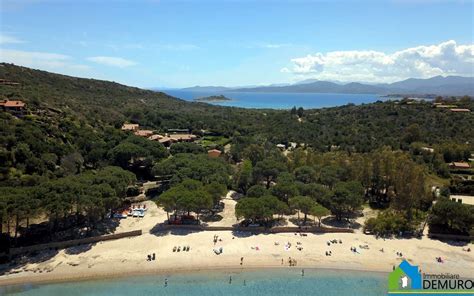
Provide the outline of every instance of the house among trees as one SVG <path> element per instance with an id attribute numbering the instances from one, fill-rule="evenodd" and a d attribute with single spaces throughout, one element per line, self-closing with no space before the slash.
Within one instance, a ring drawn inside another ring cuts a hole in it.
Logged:
<path id="1" fill-rule="evenodd" d="M 218 158 L 221 154 L 222 152 L 221 151 L 216 149 L 211 149 L 213 150 L 208 150 L 208 156 L 212 158 Z"/>
<path id="2" fill-rule="evenodd" d="M 150 135 L 152 136 L 148 137 L 149 140 L 154 141 L 158 141 L 164 137 L 162 136 L 157 134 L 153 134 L 155 135 Z"/>
<path id="3" fill-rule="evenodd" d="M 421 150 L 426 151 L 432 153 L 434 153 L 434 149 L 430 147 L 421 147 Z"/>
<path id="4" fill-rule="evenodd" d="M 465 162 L 452 162 L 450 165 L 451 168 L 454 169 L 469 169 L 470 167 L 469 163 Z"/>
<path id="5" fill-rule="evenodd" d="M 466 112 L 470 112 L 470 109 L 462 108 L 454 108 L 450 109 L 451 112 L 455 112 L 459 113 Z"/>
<path id="6" fill-rule="evenodd" d="M 197 139 L 197 136 L 192 134 L 187 133 L 185 134 L 170 134 L 169 136 L 172 140 L 174 142 L 192 142 Z"/>
<path id="7" fill-rule="evenodd" d="M 455 108 L 458 106 L 454 105 L 452 105 L 438 104 L 433 105 L 437 108 L 442 108 L 446 109 L 451 108 Z"/>
<path id="8" fill-rule="evenodd" d="M 147 137 L 147 138 L 153 135 L 154 132 L 151 130 L 137 130 L 133 133 L 137 136 L 143 137 Z"/>
<path id="9" fill-rule="evenodd" d="M 287 147 L 283 144 L 278 144 L 275 146 L 281 150 L 283 150 Z"/>
<path id="10" fill-rule="evenodd" d="M 197 136 L 196 135 L 185 133 L 187 134 L 167 134 L 167 132 L 164 136 L 162 135 L 153 135 L 147 138 L 153 141 L 157 141 L 164 145 L 168 147 L 169 146 L 174 143 L 183 142 L 192 142 L 196 140 Z"/>
<path id="11" fill-rule="evenodd" d="M 11 113 L 17 116 L 20 116 L 25 114 L 26 108 L 26 104 L 20 100 L 5 100 L 7 101 L 0 102 L 0 106 L 3 110 Z"/>
<path id="12" fill-rule="evenodd" d="M 151 136 L 147 138 L 152 141 L 157 141 L 161 143 L 162 144 L 167 147 L 171 145 L 172 143 L 172 139 L 166 135 L 165 136 L 157 134 L 153 135 L 151 135 Z"/>
<path id="13" fill-rule="evenodd" d="M 163 136 L 159 135 L 158 136 L 162 137 L 157 140 L 166 147 L 168 147 L 173 143 L 172 139 L 167 136 Z"/>
<path id="14" fill-rule="evenodd" d="M 135 131 L 139 130 L 139 124 L 124 123 L 121 129 L 124 131 Z"/>

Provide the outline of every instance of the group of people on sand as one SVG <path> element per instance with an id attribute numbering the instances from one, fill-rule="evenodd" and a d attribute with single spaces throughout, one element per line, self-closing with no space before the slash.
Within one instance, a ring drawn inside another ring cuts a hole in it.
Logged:
<path id="1" fill-rule="evenodd" d="M 303 250 L 302 243 L 298 241 L 297 244 L 296 250 L 297 248 L 300 252 L 301 251 Z"/>
<path id="2" fill-rule="evenodd" d="M 221 237 L 220 239 L 218 235 L 214 235 L 213 240 L 214 245 L 217 245 L 215 244 L 219 241 L 220 242 L 222 242 L 222 241 Z"/>
<path id="3" fill-rule="evenodd" d="M 148 254 L 147 257 L 147 261 L 154 261 L 156 258 L 155 253 L 151 253 L 153 254 Z"/>
<path id="4" fill-rule="evenodd" d="M 338 244 L 336 243 L 342 244 L 342 240 L 341 239 L 337 240 L 338 239 L 332 239 L 334 240 L 327 241 L 327 245 L 330 246 L 332 244 Z"/>
<path id="5" fill-rule="evenodd" d="M 342 244 L 342 240 L 340 239 L 335 239 L 327 241 L 327 245 L 330 246 L 332 245 L 330 244 Z M 332 256 L 332 251 L 330 250 L 328 251 L 326 251 L 325 254 L 327 256 Z"/>
<path id="6" fill-rule="evenodd" d="M 184 252 L 186 251 L 187 253 L 190 249 L 190 246 L 188 245 L 183 246 L 181 249 L 181 246 L 174 246 L 172 250 L 174 251 L 172 252 L 180 252 L 182 250 Z"/>
<path id="7" fill-rule="evenodd" d="M 444 263 L 444 260 L 440 257 L 436 257 L 436 261 L 439 263 Z"/>
<path id="8" fill-rule="evenodd" d="M 290 267 L 291 266 L 296 266 L 297 264 L 297 263 L 296 259 L 289 257 L 288 262 Z"/>

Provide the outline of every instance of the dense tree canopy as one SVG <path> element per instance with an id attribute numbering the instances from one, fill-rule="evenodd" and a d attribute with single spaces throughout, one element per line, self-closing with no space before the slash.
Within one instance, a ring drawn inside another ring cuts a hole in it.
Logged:
<path id="1" fill-rule="evenodd" d="M 170 152 L 173 156 L 174 155 L 181 153 L 194 153 L 192 154 L 206 153 L 206 150 L 201 146 L 194 143 L 182 142 L 180 143 L 176 143 L 170 146 Z"/>
<path id="2" fill-rule="evenodd" d="M 339 220 L 345 217 L 347 218 L 349 214 L 353 212 L 361 206 L 363 202 L 364 192 L 363 188 L 359 183 L 355 181 L 349 182 L 340 182 L 336 184 L 334 189 L 333 196 L 329 200 L 328 207 L 335 216 Z"/>
<path id="3" fill-rule="evenodd" d="M 291 198 L 290 197 L 289 204 L 290 202 L 290 207 L 297 210 L 298 212 L 298 220 L 299 218 L 299 212 L 302 212 L 304 215 L 304 219 L 303 224 L 306 224 L 307 219 L 307 215 L 311 212 L 312 208 L 316 206 L 317 204 L 314 200 L 307 196 L 296 196 Z"/>
<path id="4" fill-rule="evenodd" d="M 188 178 L 200 181 L 205 184 L 216 182 L 220 184 L 229 185 L 230 183 L 229 175 L 231 174 L 231 168 L 225 161 L 219 158 L 210 158 L 205 154 L 177 154 L 156 164 L 153 169 L 154 175 L 167 176 L 171 176 L 172 183 L 178 183 Z"/>
<path id="5" fill-rule="evenodd" d="M 167 213 L 173 212 L 175 216 L 180 212 L 186 212 L 188 216 L 192 211 L 198 215 L 203 211 L 211 209 L 213 205 L 219 201 L 225 191 L 225 188 L 221 188 L 218 184 L 212 183 L 205 186 L 199 181 L 190 179 L 186 179 L 180 183 L 173 186 L 168 190 L 159 196 L 159 197 L 156 201 L 158 205 L 163 207 Z"/>
<path id="6" fill-rule="evenodd" d="M 450 200 L 446 198 L 442 198 L 433 206 L 429 221 L 430 227 L 437 228 L 439 231 L 464 234 L 468 234 L 472 229 L 474 225 L 474 206 L 470 205 L 464 205 L 460 203 Z"/>
<path id="7" fill-rule="evenodd" d="M 40 215 L 46 215 L 51 225 L 50 231 L 55 231 L 60 227 L 59 221 L 69 217 L 74 217 L 68 222 L 77 225 L 84 222 L 88 228 L 93 229 L 96 222 L 104 218 L 106 214 L 119 205 L 125 196 L 126 188 L 136 181 L 135 175 L 118 167 L 106 167 L 96 171 L 88 171 L 84 173 L 47 181 L 35 186 L 25 187 L 0 187 L 0 216 L 2 228 L 1 232 L 11 233 L 12 227 L 16 238 L 21 225 L 28 229 L 30 220 Z M 6 230 L 2 227 L 6 224 Z"/>
<path id="8" fill-rule="evenodd" d="M 270 188 L 271 182 L 275 180 L 280 172 L 286 171 L 285 165 L 280 162 L 276 160 L 270 159 L 266 159 L 261 161 L 257 162 L 254 168 L 253 173 L 254 178 L 258 181 L 264 181 L 267 189 Z"/>

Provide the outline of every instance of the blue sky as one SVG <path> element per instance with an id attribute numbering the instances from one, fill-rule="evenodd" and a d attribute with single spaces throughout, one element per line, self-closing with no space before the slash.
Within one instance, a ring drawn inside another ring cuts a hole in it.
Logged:
<path id="1" fill-rule="evenodd" d="M 177 87 L 197 85 L 250 85 L 292 82 L 309 78 L 346 81 L 389 82 L 411 77 L 430 77 L 436 75 L 453 75 L 474 76 L 473 9 L 472 1 L 222 1 L 78 1 L 2 0 L 0 6 L 1 17 L 0 60 L 69 75 L 110 80 L 141 87 Z"/>

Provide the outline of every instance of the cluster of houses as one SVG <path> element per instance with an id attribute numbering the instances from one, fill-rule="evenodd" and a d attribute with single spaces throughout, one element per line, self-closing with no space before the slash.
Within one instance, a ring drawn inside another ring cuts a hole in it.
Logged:
<path id="1" fill-rule="evenodd" d="M 448 105 L 441 103 L 435 102 L 433 104 L 435 108 L 445 109 L 449 109 L 449 111 L 457 113 L 462 113 L 471 112 L 471 110 L 466 108 L 457 108 L 457 106 L 455 105 Z"/>
<path id="2" fill-rule="evenodd" d="M 156 134 L 153 130 L 140 129 L 139 124 L 124 123 L 121 129 L 125 131 L 133 132 L 136 136 L 144 137 L 152 141 L 157 141 L 162 144 L 166 147 L 170 147 L 173 143 L 188 142 L 193 142 L 199 138 L 195 135 L 188 132 L 190 131 L 181 129 L 177 130 L 169 130 L 170 133 L 165 133 L 164 135 Z M 220 156 L 222 152 L 216 149 L 208 150 L 208 156 L 215 158 Z"/>

